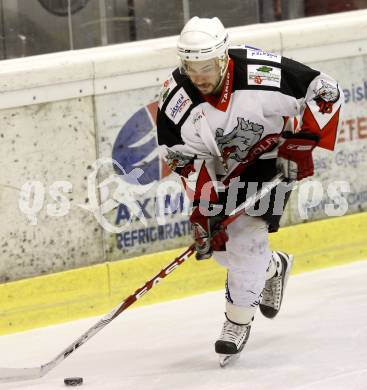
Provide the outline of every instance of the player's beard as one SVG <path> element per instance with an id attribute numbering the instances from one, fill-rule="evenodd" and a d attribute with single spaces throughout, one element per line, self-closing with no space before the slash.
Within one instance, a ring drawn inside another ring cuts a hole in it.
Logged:
<path id="1" fill-rule="evenodd" d="M 197 84 L 195 85 L 198 90 L 199 90 L 202 95 L 207 95 L 211 94 L 214 90 L 215 89 L 215 85 L 211 83 L 203 83 L 201 84 Z"/>
<path id="2" fill-rule="evenodd" d="M 197 89 L 199 90 L 202 95 L 219 94 L 221 91 L 220 85 L 221 83 L 221 78 L 219 74 L 217 79 L 214 83 L 212 82 L 206 82 L 198 83 L 194 84 Z"/>

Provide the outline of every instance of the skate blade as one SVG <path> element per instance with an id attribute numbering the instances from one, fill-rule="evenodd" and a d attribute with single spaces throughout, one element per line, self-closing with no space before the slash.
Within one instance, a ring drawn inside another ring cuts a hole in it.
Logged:
<path id="1" fill-rule="evenodd" d="M 289 255 L 289 261 L 285 276 L 283 284 L 284 284 L 284 291 L 286 286 L 287 285 L 288 279 L 290 275 L 292 269 L 294 258 L 294 256 L 293 255 Z"/>
<path id="2" fill-rule="evenodd" d="M 219 361 L 220 367 L 224 368 L 226 366 L 231 363 L 232 363 L 238 359 L 240 355 L 238 352 L 237 354 L 227 355 L 223 354 L 219 354 Z"/>

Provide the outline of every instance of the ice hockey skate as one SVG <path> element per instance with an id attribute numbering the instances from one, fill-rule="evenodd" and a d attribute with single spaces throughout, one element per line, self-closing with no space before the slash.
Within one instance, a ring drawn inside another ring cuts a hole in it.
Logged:
<path id="1" fill-rule="evenodd" d="M 273 251 L 272 255 L 276 265 L 276 272 L 274 276 L 270 279 L 266 281 L 265 286 L 262 293 L 262 300 L 260 304 L 260 310 L 263 315 L 268 318 L 273 318 L 277 315 L 280 310 L 284 293 L 289 275 L 292 267 L 293 261 L 293 255 L 289 255 L 285 253 L 277 251 L 278 252 Z"/>
<path id="2" fill-rule="evenodd" d="M 236 324 L 232 322 L 227 319 L 224 323 L 222 331 L 220 338 L 216 341 L 215 346 L 215 350 L 219 357 L 219 361 L 221 368 L 227 365 L 231 362 L 238 359 L 249 337 L 250 333 L 251 325 L 242 325 Z"/>

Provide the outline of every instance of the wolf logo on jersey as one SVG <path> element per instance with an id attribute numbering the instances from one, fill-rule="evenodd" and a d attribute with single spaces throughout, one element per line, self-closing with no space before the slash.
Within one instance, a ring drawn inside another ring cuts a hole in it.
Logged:
<path id="1" fill-rule="evenodd" d="M 166 161 L 169 167 L 173 170 L 179 169 L 181 175 L 187 177 L 191 172 L 195 172 L 193 161 L 194 157 L 187 156 L 180 152 L 174 151 L 170 149 L 167 149 L 167 152 Z"/>
<path id="2" fill-rule="evenodd" d="M 250 148 L 258 142 L 261 138 L 264 128 L 263 126 L 240 117 L 237 117 L 238 124 L 229 134 L 224 135 L 224 129 L 218 128 L 216 131 L 216 140 L 224 161 L 231 159 L 238 161 L 243 161 Z"/>
<path id="3" fill-rule="evenodd" d="M 333 103 L 339 99 L 340 94 L 337 88 L 332 85 L 321 79 L 321 87 L 313 92 L 317 95 L 314 99 L 319 107 L 319 111 L 323 114 L 332 112 Z"/>

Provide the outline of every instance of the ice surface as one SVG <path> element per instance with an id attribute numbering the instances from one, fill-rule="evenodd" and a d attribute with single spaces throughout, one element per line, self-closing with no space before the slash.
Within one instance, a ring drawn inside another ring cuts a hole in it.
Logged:
<path id="1" fill-rule="evenodd" d="M 249 341 L 239 360 L 233 366 L 220 369 L 213 344 L 220 332 L 223 320 L 224 298 L 222 291 L 137 309 L 128 310 L 43 378 L 25 382 L 0 384 L 0 389 L 21 389 L 50 390 L 65 389 L 64 377 L 79 376 L 84 377 L 84 385 L 80 389 L 97 390 L 168 390 L 172 389 L 213 390 L 366 390 L 367 384 L 367 261 L 290 277 L 283 308 L 278 317 L 273 320 L 265 319 L 258 311 Z M 7 336 L 0 337 L 0 367 L 21 367 L 36 366 L 46 362 L 55 356 L 95 322 L 97 317 L 85 320 Z"/>

